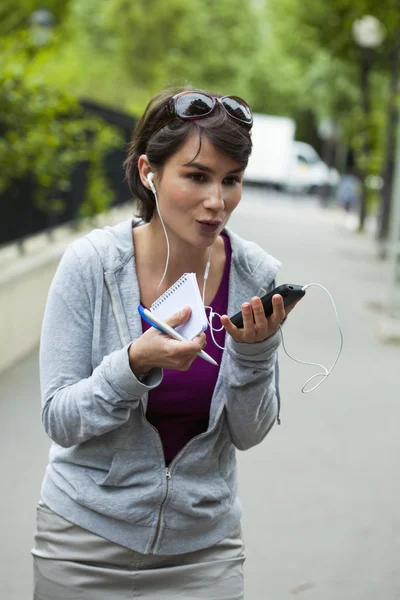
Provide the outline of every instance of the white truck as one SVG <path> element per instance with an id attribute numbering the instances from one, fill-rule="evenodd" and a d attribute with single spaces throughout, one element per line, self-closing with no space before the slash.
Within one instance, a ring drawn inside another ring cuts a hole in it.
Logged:
<path id="1" fill-rule="evenodd" d="M 252 132 L 253 150 L 245 174 L 245 182 L 269 185 L 284 191 L 302 193 L 315 193 L 326 185 L 330 187 L 336 186 L 340 176 L 336 169 L 329 169 L 328 165 L 321 159 L 315 149 L 307 143 L 295 141 L 295 135 L 296 123 L 292 118 L 259 114 L 253 114 L 254 120 Z"/>
<path id="2" fill-rule="evenodd" d="M 294 120 L 290 118 L 260 114 L 253 114 L 252 138 L 253 148 L 245 174 L 245 180 L 252 183 L 269 184 L 278 187 L 282 187 L 287 181 L 289 172 L 291 168 L 292 156 L 292 151 L 295 133 L 296 124 Z"/>

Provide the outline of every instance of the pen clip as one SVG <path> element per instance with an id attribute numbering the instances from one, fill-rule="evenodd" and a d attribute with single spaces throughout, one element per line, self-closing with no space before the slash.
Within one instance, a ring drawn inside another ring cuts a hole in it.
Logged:
<path id="1" fill-rule="evenodd" d="M 144 320 L 150 325 L 154 328 L 161 332 L 161 333 L 165 333 L 164 331 L 152 322 L 149 318 L 145 313 L 144 307 L 141 305 L 138 306 L 138 311 L 143 320 Z"/>

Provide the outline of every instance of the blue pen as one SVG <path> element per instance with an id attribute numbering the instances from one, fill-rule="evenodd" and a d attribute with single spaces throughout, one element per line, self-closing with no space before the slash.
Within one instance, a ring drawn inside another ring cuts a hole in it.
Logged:
<path id="1" fill-rule="evenodd" d="M 152 312 L 140 305 L 138 307 L 138 311 L 142 318 L 152 326 L 161 332 L 169 335 L 173 338 L 179 341 L 189 341 L 180 334 L 174 329 L 154 315 Z M 215 360 L 202 350 L 197 354 L 197 355 L 212 364 L 218 367 L 218 364 Z"/>

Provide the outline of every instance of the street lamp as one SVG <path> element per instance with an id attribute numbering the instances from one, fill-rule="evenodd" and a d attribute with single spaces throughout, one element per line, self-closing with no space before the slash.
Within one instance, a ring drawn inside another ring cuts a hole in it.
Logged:
<path id="1" fill-rule="evenodd" d="M 357 45 L 362 48 L 373 49 L 377 49 L 383 42 L 386 36 L 386 28 L 377 18 L 371 15 L 365 15 L 354 22 L 352 27 L 353 37 Z"/>
<path id="2" fill-rule="evenodd" d="M 55 19 L 52 13 L 45 9 L 38 9 L 31 14 L 28 21 L 32 38 L 37 47 L 44 47 L 49 43 Z"/>
<path id="3" fill-rule="evenodd" d="M 362 148 L 362 153 L 365 160 L 369 155 L 371 148 L 370 140 L 368 132 L 368 123 L 371 109 L 369 87 L 369 78 L 372 65 L 372 52 L 378 48 L 383 42 L 386 36 L 386 30 L 383 24 L 375 17 L 371 15 L 365 15 L 353 22 L 352 31 L 354 40 L 361 50 L 360 77 L 361 98 L 362 108 L 364 116 L 364 132 Z M 363 191 L 360 208 L 359 223 L 360 229 L 363 228 L 366 215 L 365 164 L 363 167 Z"/>

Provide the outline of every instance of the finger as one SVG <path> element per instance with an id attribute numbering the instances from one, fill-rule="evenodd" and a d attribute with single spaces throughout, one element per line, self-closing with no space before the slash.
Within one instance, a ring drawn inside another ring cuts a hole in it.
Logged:
<path id="1" fill-rule="evenodd" d="M 225 329 L 226 332 L 233 337 L 236 341 L 240 341 L 238 338 L 239 334 L 243 331 L 235 326 L 227 315 L 222 315 L 220 319 L 222 324 Z"/>
<path id="2" fill-rule="evenodd" d="M 196 355 L 189 360 L 181 364 L 177 370 L 186 371 L 188 370 L 196 358 Z"/>
<path id="3" fill-rule="evenodd" d="M 207 344 L 207 340 L 206 335 L 205 333 L 201 333 L 193 338 L 192 342 L 194 343 L 198 343 L 201 347 L 203 349 Z"/>
<path id="4" fill-rule="evenodd" d="M 165 368 L 183 370 L 185 365 L 190 365 L 201 350 L 201 347 L 194 344 L 190 341 L 186 342 L 176 341 L 174 340 L 175 343 L 167 346 L 163 355 L 165 362 Z"/>
<path id="5" fill-rule="evenodd" d="M 277 329 L 285 317 L 285 311 L 284 302 L 282 296 L 278 294 L 275 294 L 272 299 L 273 312 L 270 318 L 269 322 L 275 330 Z"/>
<path id="6" fill-rule="evenodd" d="M 170 359 L 174 359 L 174 356 L 180 361 L 193 357 L 204 348 L 207 342 L 206 335 L 203 333 L 190 340 L 177 340 L 171 337 L 167 333 L 161 336 L 164 340 L 164 347 Z"/>
<path id="7" fill-rule="evenodd" d="M 251 342 L 256 335 L 256 331 L 255 327 L 254 318 L 252 307 L 250 303 L 246 302 L 242 306 L 243 328 L 244 336 L 243 336 L 246 342 Z"/>
<path id="8" fill-rule="evenodd" d="M 195 354 L 199 352 L 204 349 L 207 344 L 206 338 L 202 336 L 198 336 L 198 337 L 193 339 L 191 342 L 192 346 L 191 347 L 191 353 Z"/>
<path id="9" fill-rule="evenodd" d="M 251 304 L 254 316 L 255 325 L 256 327 L 256 331 L 260 333 L 267 330 L 268 326 L 268 321 L 267 321 L 261 299 L 258 297 L 253 297 L 251 300 Z"/>
<path id="10" fill-rule="evenodd" d="M 191 308 L 188 306 L 182 309 L 173 315 L 164 320 L 169 325 L 174 328 L 181 324 L 185 323 L 189 318 L 191 314 Z"/>
<path id="11" fill-rule="evenodd" d="M 254 318 L 252 308 L 250 303 L 249 302 L 245 302 L 244 304 L 243 302 L 241 309 L 242 309 L 243 327 L 245 329 L 250 329 L 254 327 Z"/>

